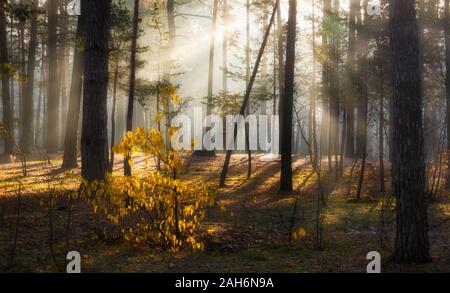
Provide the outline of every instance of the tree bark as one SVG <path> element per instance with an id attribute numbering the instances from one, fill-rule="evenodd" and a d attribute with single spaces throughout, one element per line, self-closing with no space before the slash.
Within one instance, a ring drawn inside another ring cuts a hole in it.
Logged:
<path id="1" fill-rule="evenodd" d="M 450 156 L 450 10 L 449 12 L 450 7 L 449 0 L 445 0 L 445 8 L 444 25 L 445 47 L 445 54 L 446 70 L 445 79 L 446 101 L 446 108 L 447 130 L 447 161 Z M 450 163 L 447 168 L 446 187 L 447 190 L 450 190 Z"/>
<path id="2" fill-rule="evenodd" d="M 23 118 L 22 124 L 22 128 L 20 144 L 22 152 L 29 153 L 31 150 L 33 138 L 33 130 L 34 100 L 33 96 L 34 88 L 34 82 L 36 58 L 37 36 L 37 14 L 38 2 L 33 0 L 31 8 L 33 9 L 30 20 L 30 35 L 28 55 L 28 59 L 26 81 L 24 87 L 24 102 L 22 110 L 23 110 L 22 118 Z"/>
<path id="3" fill-rule="evenodd" d="M 136 62 L 137 44 L 139 25 L 139 0 L 135 0 L 134 3 L 133 29 L 132 36 L 132 42 L 130 64 L 130 68 L 129 91 L 128 103 L 127 122 L 127 132 L 133 131 L 133 119 L 135 96 L 136 70 Z M 124 176 L 131 176 L 130 157 L 124 157 Z"/>
<path id="4" fill-rule="evenodd" d="M 246 0 L 246 53 L 245 51 L 246 59 L 246 86 L 248 86 L 250 81 L 250 54 L 251 56 L 250 41 L 250 0 Z M 247 178 L 250 178 L 252 174 L 252 152 L 250 148 L 249 126 L 250 125 L 246 124 L 245 129 L 247 154 L 248 162 L 247 174 Z M 250 105 L 248 100 L 246 111 L 246 115 L 250 115 Z M 279 9 L 277 15 L 279 14 Z M 274 99 L 276 98 L 274 94 Z M 275 108 L 274 113 L 275 115 Z M 275 84 L 275 78 L 274 81 Z M 275 60 L 274 63 L 275 65 Z M 276 77 L 276 72 L 275 75 Z"/>
<path id="5" fill-rule="evenodd" d="M 67 5 L 68 5 L 67 1 L 60 1 L 59 30 L 59 43 L 58 41 L 59 46 L 58 50 L 59 58 L 58 66 L 59 74 L 59 91 L 60 95 L 59 100 L 59 114 L 60 120 L 58 143 L 59 146 L 64 147 L 65 139 L 64 131 L 66 128 L 66 120 L 68 108 L 67 82 L 68 78 L 67 74 L 68 52 L 68 46 L 69 22 L 68 20 L 69 16 L 67 12 Z"/>
<path id="6" fill-rule="evenodd" d="M 292 131 L 293 111 L 294 89 L 295 68 L 296 28 L 297 0 L 289 0 L 289 15 L 288 24 L 287 41 L 285 73 L 285 85 L 283 99 L 283 127 L 281 130 L 281 168 L 280 191 L 285 192 L 289 192 L 293 190 L 292 181 Z"/>
<path id="7" fill-rule="evenodd" d="M 283 34 L 284 30 L 281 13 L 281 1 L 279 1 L 277 5 L 277 28 L 278 26 L 277 33 L 278 59 L 278 79 L 279 95 L 278 99 L 279 99 L 278 111 L 279 119 L 279 126 L 282 130 L 283 115 L 282 110 L 282 96 L 284 93 L 284 86 L 285 78 L 284 80 L 285 70 L 284 57 Z M 279 149 L 281 150 L 281 139 Z"/>
<path id="8" fill-rule="evenodd" d="M 318 156 L 317 133 L 317 110 L 316 112 L 317 98 L 316 96 L 317 92 L 317 71 L 316 40 L 316 10 L 315 6 L 316 4 L 315 0 L 313 0 L 312 3 L 312 47 L 313 51 L 312 62 L 312 77 L 310 95 L 310 104 L 309 125 L 309 129 L 311 148 L 311 162 L 314 167 L 318 167 L 317 160 L 318 162 Z"/>
<path id="9" fill-rule="evenodd" d="M 58 17 L 57 13 L 58 7 L 58 0 L 48 0 L 48 52 L 47 56 L 48 60 L 48 86 L 47 107 L 46 132 L 46 148 L 48 153 L 52 153 L 58 150 L 58 138 L 59 128 L 58 124 L 59 104 L 59 95 L 58 86 L 59 82 L 57 60 L 57 27 Z"/>
<path id="10" fill-rule="evenodd" d="M 111 16 L 111 0 L 98 0 L 94 1 L 86 0 L 82 0 L 82 6 L 86 6 L 86 35 L 84 76 L 83 99 L 83 110 L 81 148 L 82 158 L 82 174 L 83 178 L 89 181 L 100 180 L 104 180 L 108 171 L 108 147 L 107 124 L 107 107 L 108 73 L 109 45 Z"/>
<path id="11" fill-rule="evenodd" d="M 330 136 L 330 109 L 331 94 L 330 89 L 330 70 L 330 47 L 331 41 L 330 37 L 331 7 L 331 0 L 323 0 L 323 9 L 322 32 L 322 45 L 324 53 L 326 57 L 322 59 L 322 115 L 321 120 L 320 143 L 320 157 L 325 154 L 327 155 L 329 169 L 331 169 L 331 163 Z"/>
<path id="12" fill-rule="evenodd" d="M 427 213 L 425 199 L 425 174 L 422 107 L 421 76 L 419 56 L 418 32 L 416 19 L 415 2 L 408 0 L 390 0 L 390 19 L 391 41 L 393 64 L 393 85 L 394 89 L 393 102 L 393 124 L 394 128 L 392 174 L 393 190 L 396 197 L 397 223 L 395 250 L 393 258 L 396 263 L 406 264 L 413 263 L 423 263 L 430 262 Z"/>
<path id="13" fill-rule="evenodd" d="M 385 73 L 382 52 L 382 46 L 381 41 L 382 35 L 380 34 L 377 41 L 377 50 L 375 54 L 375 70 L 377 75 L 377 79 L 379 99 L 379 115 L 378 119 L 379 125 L 378 133 L 379 151 L 379 165 L 380 187 L 380 192 L 383 196 L 386 190 L 385 183 L 385 166 L 384 162 L 385 150 L 385 135 L 384 131 L 385 127 L 385 98 L 384 75 Z"/>
<path id="14" fill-rule="evenodd" d="M 13 123 L 13 116 L 11 103 L 10 86 L 10 79 L 9 74 L 7 70 L 7 66 L 9 63 L 7 43 L 7 25 L 5 11 L 5 7 L 6 1 L 0 1 L 0 69 L 2 84 L 2 92 L 3 120 L 2 122 L 4 126 L 12 135 L 14 134 Z M 12 154 L 14 150 L 13 149 L 13 139 L 8 137 L 4 137 L 4 154 Z"/>
<path id="15" fill-rule="evenodd" d="M 80 115 L 83 75 L 84 62 L 85 42 L 85 16 L 86 12 L 83 6 L 81 8 L 81 16 L 78 17 L 76 36 L 77 42 L 74 49 L 73 56 L 72 76 L 69 101 L 69 106 L 67 116 L 64 147 L 63 163 L 61 167 L 69 169 L 77 167 L 77 156 L 78 134 L 78 130 Z"/>
<path id="16" fill-rule="evenodd" d="M 329 147 L 331 156 L 335 158 L 335 164 L 334 169 L 337 179 L 338 175 L 338 158 L 339 150 L 338 152 L 339 138 L 339 122 L 340 110 L 339 105 L 340 101 L 339 84 L 339 73 L 338 69 L 339 65 L 339 35 L 334 27 L 331 32 L 330 39 L 331 42 L 329 50 L 329 56 L 331 61 L 330 72 L 329 90 L 330 96 L 330 116 Z M 334 26 L 339 26 L 340 16 L 340 0 L 334 0 L 333 7 L 331 13 L 331 24 Z"/>
<path id="17" fill-rule="evenodd" d="M 223 32 L 222 53 L 222 68 L 223 72 L 222 79 L 222 89 L 225 96 L 228 90 L 228 39 L 229 35 L 228 28 L 228 4 L 227 0 L 223 0 L 223 23 L 224 27 Z"/>
<path id="18" fill-rule="evenodd" d="M 166 73 L 164 78 L 169 81 L 170 70 L 171 72 L 170 67 L 173 66 L 172 61 L 173 55 L 172 57 L 173 50 L 175 46 L 176 28 L 175 23 L 175 5 L 174 0 L 167 0 L 167 15 L 169 35 L 168 38 L 169 38 L 168 42 L 167 55 L 168 62 L 167 67 L 169 67 L 170 68 L 165 68 Z"/>
<path id="19" fill-rule="evenodd" d="M 353 158 L 355 155 L 355 135 L 354 131 L 355 119 L 355 105 L 354 107 L 355 99 L 355 83 L 354 76 L 355 72 L 354 68 L 356 47 L 356 36 L 357 32 L 356 28 L 357 24 L 357 18 L 356 14 L 360 9 L 360 0 L 351 0 L 350 4 L 349 19 L 349 32 L 348 51 L 347 62 L 348 82 L 349 80 L 348 88 L 348 92 L 346 100 L 346 132 L 345 155 L 347 157 Z"/>
<path id="20" fill-rule="evenodd" d="M 116 60 L 114 71 L 113 92 L 113 101 L 111 115 L 111 132 L 110 151 L 110 155 L 109 172 L 113 174 L 114 168 L 115 154 L 113 150 L 114 144 L 115 146 L 116 124 L 116 111 L 117 97 L 117 93 L 119 69 L 119 62 L 120 61 Z"/>
<path id="21" fill-rule="evenodd" d="M 369 69 L 368 64 L 368 59 L 369 49 L 368 44 L 370 36 L 370 30 L 369 17 L 366 9 L 364 13 L 364 22 L 363 26 L 360 30 L 360 40 L 359 45 L 360 49 L 358 79 L 358 88 L 359 92 L 357 126 L 357 151 L 358 155 L 362 160 L 360 173 L 356 198 L 361 199 L 362 190 L 365 177 L 367 158 L 367 149 L 368 117 L 368 86 L 369 82 L 368 73 Z M 363 7 L 368 7 L 368 0 L 364 0 Z"/>

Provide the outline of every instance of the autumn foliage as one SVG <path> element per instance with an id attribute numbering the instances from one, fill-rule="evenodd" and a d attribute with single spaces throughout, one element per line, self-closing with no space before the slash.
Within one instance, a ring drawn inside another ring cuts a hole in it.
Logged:
<path id="1" fill-rule="evenodd" d="M 193 184 L 176 179 L 176 174 L 180 173 L 184 165 L 182 153 L 167 148 L 160 132 L 153 129 L 149 131 L 140 128 L 134 133 L 128 133 L 120 144 L 115 147 L 114 151 L 125 156 L 138 151 L 144 153 L 149 159 L 153 158 L 161 160 L 164 164 L 164 169 L 160 171 L 152 171 L 142 178 L 135 176 L 130 177 L 124 176 L 109 175 L 106 182 L 99 181 L 91 182 L 83 181 L 80 191 L 77 196 L 90 202 L 95 214 L 102 214 L 111 223 L 117 227 L 124 240 L 137 244 L 146 244 L 157 245 L 172 251 L 178 251 L 182 249 L 189 249 L 200 250 L 204 248 L 198 228 L 206 213 L 206 209 L 214 203 L 214 194 L 206 184 Z"/>

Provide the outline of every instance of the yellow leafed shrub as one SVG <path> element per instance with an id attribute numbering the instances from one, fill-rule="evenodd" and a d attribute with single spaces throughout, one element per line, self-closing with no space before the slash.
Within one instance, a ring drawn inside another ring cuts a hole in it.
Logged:
<path id="1" fill-rule="evenodd" d="M 207 185 L 186 183 L 176 178 L 184 164 L 182 154 L 176 151 L 166 149 L 162 135 L 156 130 L 145 131 L 142 127 L 134 133 L 128 133 L 120 144 L 115 147 L 114 151 L 129 157 L 133 152 L 140 151 L 149 156 L 159 158 L 164 164 L 164 172 L 153 171 L 141 178 L 136 176 L 129 177 L 109 175 L 105 182 L 99 181 L 91 182 L 83 181 L 80 192 L 76 195 L 90 202 L 94 212 L 103 214 L 109 222 L 117 226 L 125 240 L 138 244 L 149 244 L 160 245 L 175 252 L 184 248 L 199 250 L 205 248 L 199 237 L 198 228 L 206 213 L 206 209 L 214 203 L 214 194 Z"/>

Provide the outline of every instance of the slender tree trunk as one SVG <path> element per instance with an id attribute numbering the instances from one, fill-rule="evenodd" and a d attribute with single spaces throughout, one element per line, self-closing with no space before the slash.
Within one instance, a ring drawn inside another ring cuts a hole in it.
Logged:
<path id="1" fill-rule="evenodd" d="M 379 148 L 379 165 L 380 187 L 380 192 L 384 195 L 386 190 L 385 185 L 385 172 L 384 157 L 385 153 L 384 148 L 385 141 L 384 137 L 385 121 L 385 115 L 384 108 L 385 100 L 384 77 L 385 71 L 384 73 L 384 68 L 381 49 L 381 45 L 378 41 L 378 53 L 376 57 L 377 64 L 376 65 L 378 68 L 377 72 L 378 76 L 378 81 L 379 103 L 379 128 L 378 132 Z"/>
<path id="2" fill-rule="evenodd" d="M 359 95 L 357 129 L 357 150 L 358 154 L 362 159 L 361 168 L 356 197 L 359 201 L 361 197 L 365 174 L 367 159 L 367 153 L 368 107 L 368 83 L 369 85 L 368 73 L 369 69 L 368 64 L 368 59 L 369 49 L 368 47 L 370 26 L 369 23 L 369 18 L 366 10 L 365 9 L 364 25 L 360 32 L 361 37 L 360 48 L 360 65 L 358 76 L 359 74 Z M 364 0 L 363 8 L 368 6 L 368 0 Z"/>
<path id="3" fill-rule="evenodd" d="M 222 0 L 222 20 L 223 24 L 222 45 L 222 99 L 225 100 L 227 99 L 228 89 L 228 40 L 229 34 L 228 29 L 229 31 L 228 24 L 228 0 Z M 227 136 L 227 132 L 226 117 L 223 117 L 223 141 L 226 141 Z"/>
<path id="4" fill-rule="evenodd" d="M 222 54 L 222 68 L 223 72 L 222 81 L 222 89 L 225 96 L 228 90 L 228 40 L 229 34 L 228 29 L 229 31 L 228 24 L 228 2 L 227 0 L 223 0 L 223 23 L 224 27 L 223 31 Z"/>
<path id="5" fill-rule="evenodd" d="M 132 40 L 131 54 L 130 67 L 129 92 L 128 104 L 127 121 L 127 132 L 133 131 L 133 117 L 135 97 L 136 70 L 136 56 L 139 25 L 139 0 L 135 0 L 134 3 L 133 29 Z M 131 176 L 130 157 L 124 157 L 124 176 Z"/>
<path id="6" fill-rule="evenodd" d="M 118 59 L 115 64 L 114 72 L 113 91 L 113 101 L 111 115 L 111 128 L 110 157 L 109 172 L 113 174 L 114 168 L 115 154 L 113 150 L 115 143 L 116 121 L 116 113 L 117 97 L 117 93 L 119 69 L 119 64 Z"/>
<path id="7" fill-rule="evenodd" d="M 313 11 L 312 18 L 312 46 L 313 50 L 312 63 L 312 80 L 311 84 L 310 105 L 310 123 L 309 121 L 312 145 L 311 154 L 312 152 L 312 165 L 318 168 L 318 156 L 317 133 L 317 122 L 316 107 L 317 103 L 316 99 L 317 89 L 317 75 L 316 38 L 315 34 L 316 30 L 315 0 L 313 0 L 312 6 Z"/>
<path id="8" fill-rule="evenodd" d="M 282 96 L 284 93 L 285 74 L 284 55 L 283 34 L 284 30 L 281 13 L 281 1 L 279 1 L 277 5 L 277 11 L 280 13 L 277 13 L 277 35 L 278 57 L 278 78 L 279 98 L 278 96 L 279 102 L 278 108 L 279 120 L 279 127 L 281 131 L 282 127 L 283 119 L 282 106 Z M 281 139 L 279 149 L 281 150 Z"/>
<path id="9" fill-rule="evenodd" d="M 167 54 L 169 63 L 168 65 L 169 67 L 171 66 L 173 55 L 172 57 L 173 50 L 175 46 L 176 31 L 175 20 L 175 4 L 174 0 L 167 0 L 167 8 L 168 26 L 169 34 L 168 39 L 169 37 L 168 43 Z M 167 75 L 170 75 L 170 68 L 165 68 L 166 72 L 165 77 L 167 80 L 169 79 Z"/>
<path id="10" fill-rule="evenodd" d="M 450 157 L 450 13 L 449 8 L 450 10 L 449 0 L 445 0 L 445 10 L 444 23 L 445 45 L 445 51 L 446 73 L 445 78 L 446 100 L 446 108 L 447 130 L 447 161 Z M 450 165 L 449 163 L 447 168 L 446 189 L 450 191 Z"/>
<path id="11" fill-rule="evenodd" d="M 320 136 L 320 150 L 321 156 L 326 153 L 328 160 L 328 167 L 331 171 L 331 159 L 330 140 L 331 112 L 330 105 L 331 101 L 330 70 L 331 72 L 330 63 L 331 59 L 330 52 L 331 39 L 330 37 L 332 28 L 331 25 L 331 0 L 323 0 L 322 40 L 322 46 L 326 57 L 324 57 L 322 63 L 322 116 Z"/>
<path id="12" fill-rule="evenodd" d="M 293 112 L 294 90 L 295 66 L 296 31 L 297 15 L 297 0 L 289 0 L 289 14 L 287 40 L 286 59 L 285 84 L 283 99 L 283 127 L 281 131 L 281 170 L 280 191 L 285 192 L 293 191 L 292 180 L 292 130 Z"/>
<path id="13" fill-rule="evenodd" d="M 10 75 L 6 67 L 9 63 L 8 53 L 7 30 L 7 25 L 5 11 L 5 6 L 6 2 L 0 1 L 0 66 L 0 77 L 2 81 L 2 105 L 3 111 L 2 115 L 3 120 L 2 122 L 4 126 L 10 133 L 12 135 L 14 134 L 13 121 L 13 115 L 11 102 L 10 87 Z M 4 137 L 4 154 L 13 154 L 13 138 Z"/>
<path id="14" fill-rule="evenodd" d="M 246 86 L 248 86 L 250 81 L 250 52 L 251 54 L 250 47 L 250 0 L 247 0 L 246 5 L 246 61 Z M 252 153 L 250 147 L 249 126 L 247 123 L 245 127 L 246 135 L 246 143 L 248 162 L 247 174 L 247 178 L 250 178 L 252 173 Z M 246 107 L 246 115 L 249 116 L 250 112 L 249 100 Z M 274 113 L 275 115 L 275 108 Z M 275 79 L 274 82 L 275 84 Z M 275 95 L 274 98 L 275 100 Z"/>
<path id="15" fill-rule="evenodd" d="M 20 139 L 20 145 L 22 152 L 29 153 L 31 150 L 33 134 L 33 115 L 34 101 L 33 97 L 34 83 L 34 73 L 36 61 L 37 33 L 37 11 L 38 5 L 36 1 L 32 1 L 32 8 L 33 10 L 31 15 L 30 30 L 30 40 L 28 50 L 28 61 L 25 85 L 24 86 L 23 112 L 22 125 L 22 129 Z"/>
<path id="16" fill-rule="evenodd" d="M 355 119 L 355 105 L 354 107 L 355 99 L 355 71 L 354 64 L 356 60 L 355 56 L 356 48 L 356 36 L 357 32 L 356 27 L 358 18 L 356 14 L 360 9 L 360 0 L 350 0 L 349 23 L 349 37 L 348 46 L 347 65 L 348 83 L 348 92 L 346 100 L 346 131 L 345 156 L 352 158 L 355 156 L 355 135 L 354 131 Z"/>
<path id="17" fill-rule="evenodd" d="M 25 77 L 27 73 L 26 70 L 26 61 L 25 54 L 26 56 L 25 41 L 25 25 L 26 19 L 19 18 L 18 23 L 18 50 L 19 60 L 18 72 L 20 77 Z M 17 136 L 19 140 L 19 144 L 22 137 L 23 127 L 24 98 L 25 88 L 25 82 L 19 79 L 18 86 L 19 84 L 18 91 L 19 89 L 18 99 L 19 105 L 17 115 L 17 126 L 18 124 L 17 132 L 18 130 Z M 19 4 L 24 5 L 24 0 L 19 0 Z"/>
<path id="18" fill-rule="evenodd" d="M 212 114 L 213 95 L 214 83 L 214 70 L 215 48 L 216 36 L 217 18 L 218 12 L 219 0 L 214 0 L 213 9 L 212 21 L 211 26 L 211 31 L 209 51 L 209 57 L 208 80 L 207 100 L 206 111 L 206 115 L 208 116 Z M 215 157 L 215 152 L 213 151 L 202 150 L 195 152 L 196 155 L 208 157 Z"/>
<path id="19" fill-rule="evenodd" d="M 340 100 L 339 93 L 339 73 L 338 69 L 339 63 L 339 35 L 334 27 L 331 34 L 331 44 L 329 54 L 331 60 L 330 73 L 330 79 L 329 83 L 330 89 L 330 116 L 329 147 L 331 156 L 335 158 L 334 172 L 335 170 L 336 180 L 338 176 L 338 158 L 339 150 L 338 152 L 339 138 L 339 121 L 340 111 L 339 104 Z M 335 0 L 332 7 L 331 15 L 332 25 L 338 27 L 340 20 L 340 0 Z"/>
<path id="20" fill-rule="evenodd" d="M 254 69 L 249 81 L 243 103 L 240 110 L 240 115 L 245 116 L 247 106 L 248 106 L 251 93 L 258 71 L 261 62 L 262 56 L 266 47 L 267 43 L 274 20 L 278 5 L 280 0 L 277 0 L 273 9 L 272 17 L 271 18 L 268 27 L 266 31 L 257 57 Z M 220 178 L 219 186 L 224 188 L 228 170 L 229 164 L 231 159 L 232 151 L 227 151 L 226 156 L 222 170 Z M 237 134 L 237 124 L 234 127 L 234 140 L 236 140 Z"/>
<path id="21" fill-rule="evenodd" d="M 214 0 L 213 15 L 211 27 L 211 33 L 209 53 L 209 58 L 208 81 L 207 104 L 207 115 L 212 115 L 212 105 L 214 78 L 214 64 L 215 52 L 216 30 L 217 22 L 218 8 L 219 2 L 218 0 Z"/>
<path id="22" fill-rule="evenodd" d="M 82 95 L 83 74 L 84 64 L 85 40 L 85 16 L 86 12 L 82 6 L 81 8 L 81 16 L 78 16 L 78 19 L 76 35 L 77 41 L 73 53 L 72 77 L 70 90 L 69 103 L 65 134 L 64 151 L 62 167 L 68 169 L 77 167 L 77 156 L 78 134 Z"/>
<path id="23" fill-rule="evenodd" d="M 175 12 L 175 0 L 167 0 L 167 10 L 168 32 L 168 43 L 166 51 L 166 65 L 164 69 L 164 80 L 170 84 L 172 67 L 174 66 L 174 59 L 173 52 L 175 47 L 176 35 Z M 169 135 L 168 130 L 171 126 L 170 115 L 171 107 L 169 101 L 170 98 L 167 95 L 160 98 L 166 99 L 163 104 L 164 108 L 165 120 L 165 133 L 166 151 L 170 150 L 170 139 Z"/>
<path id="24" fill-rule="evenodd" d="M 14 140 L 12 140 L 13 145 L 15 142 L 16 135 L 15 131 L 16 125 L 15 121 L 17 121 L 17 117 L 16 112 L 17 109 L 16 104 L 16 99 L 15 88 L 18 83 L 19 82 L 16 82 L 14 78 L 10 78 L 10 87 L 11 109 L 12 121 L 11 128 L 10 132 Z M 18 63 L 18 61 L 14 54 L 14 41 L 15 39 L 13 30 L 14 22 L 15 24 L 14 19 L 10 19 L 10 27 L 11 25 L 10 32 L 10 55 L 9 60 L 10 64 Z M 19 52 L 19 50 L 16 51 Z M 18 38 L 17 41 L 18 43 Z"/>
<path id="25" fill-rule="evenodd" d="M 22 119 L 22 127 L 21 138 L 20 143 L 22 152 L 29 153 L 31 150 L 33 134 L 33 130 L 34 100 L 33 96 L 34 88 L 34 77 L 36 57 L 37 37 L 37 12 L 33 11 L 31 15 L 30 30 L 30 35 L 28 55 L 28 59 L 27 72 L 26 80 L 24 88 L 24 99 Z M 32 1 L 32 9 L 37 11 L 38 5 L 37 1 Z"/>
<path id="26" fill-rule="evenodd" d="M 368 48 L 367 27 L 366 23 L 363 23 L 361 13 L 359 13 L 357 22 L 359 27 L 358 34 L 358 43 L 357 62 L 359 63 L 359 67 L 355 75 L 357 87 L 357 92 L 356 96 L 357 100 L 355 104 L 357 110 L 356 129 L 356 155 L 361 159 L 364 155 L 364 143 L 365 145 L 364 129 L 367 122 L 367 118 L 364 109 L 365 106 L 364 95 L 366 84 L 363 83 L 367 82 L 365 77 L 367 74 L 363 68 L 365 65 L 366 60 L 366 56 Z M 365 15 L 364 21 L 366 21 L 368 16 L 365 9 L 364 15 Z M 363 0 L 363 7 L 364 7 L 368 0 Z"/>
<path id="27" fill-rule="evenodd" d="M 67 72 L 66 68 L 68 61 L 67 53 L 68 49 L 67 43 L 69 31 L 68 22 L 67 5 L 67 1 L 60 0 L 59 31 L 59 62 L 58 66 L 59 74 L 59 90 L 60 94 L 59 101 L 59 112 L 60 122 L 58 142 L 59 148 L 64 146 L 64 138 L 65 140 L 64 132 L 66 128 L 66 120 L 68 108 L 67 83 Z"/>
<path id="28" fill-rule="evenodd" d="M 427 212 L 425 198 L 425 173 L 421 87 L 421 75 L 419 57 L 418 32 L 416 19 L 415 2 L 408 0 L 390 0 L 390 24 L 393 65 L 394 94 L 393 99 L 393 122 L 394 128 L 392 174 L 393 190 L 397 200 L 397 226 L 394 257 L 395 262 L 404 264 L 411 263 L 423 263 L 430 262 Z"/>
<path id="29" fill-rule="evenodd" d="M 59 125 L 58 121 L 59 107 L 59 94 L 58 87 L 59 81 L 57 61 L 57 27 L 58 17 L 57 13 L 58 7 L 58 0 L 48 0 L 48 55 L 47 53 L 48 61 L 48 91 L 47 104 L 46 135 L 46 144 L 47 152 L 50 153 L 57 151 L 58 147 L 58 141 Z"/>
<path id="30" fill-rule="evenodd" d="M 37 135 L 36 136 L 36 147 L 40 149 L 44 146 L 45 142 L 44 134 L 46 114 L 46 101 L 47 93 L 46 88 L 47 88 L 46 84 L 47 70 L 46 66 L 47 62 L 46 58 L 46 37 L 44 33 L 41 36 L 41 75 L 40 92 L 41 98 L 40 107 L 38 110 L 38 123 L 36 131 Z"/>
<path id="31" fill-rule="evenodd" d="M 107 103 L 108 81 L 109 41 L 110 37 L 111 7 L 111 0 L 98 0 L 94 1 L 86 0 L 82 0 L 82 7 L 86 7 L 86 33 L 85 56 L 83 98 L 83 116 L 81 145 L 82 161 L 82 177 L 89 181 L 100 180 L 104 180 L 105 176 L 108 171 L 108 146 L 107 123 Z"/>
<path id="32" fill-rule="evenodd" d="M 37 112 L 35 119 L 34 131 L 35 135 L 34 140 L 34 147 L 39 148 L 41 128 L 41 118 L 43 101 L 44 73 L 45 75 L 44 68 L 44 58 L 44 53 L 45 51 L 43 41 L 42 41 L 41 45 L 41 49 L 42 55 L 41 53 L 40 68 L 39 89 L 38 97 Z"/>

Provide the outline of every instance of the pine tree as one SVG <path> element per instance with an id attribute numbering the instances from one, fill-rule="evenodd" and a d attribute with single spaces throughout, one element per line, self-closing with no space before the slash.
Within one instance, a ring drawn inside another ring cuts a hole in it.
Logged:
<path id="1" fill-rule="evenodd" d="M 390 23 L 393 66 L 394 93 L 392 114 L 394 127 L 392 172 L 393 190 L 397 200 L 397 227 L 394 257 L 395 262 L 404 264 L 411 263 L 425 263 L 431 261 L 429 253 L 428 224 L 425 196 L 425 170 L 423 140 L 421 76 L 419 57 L 419 44 L 416 17 L 415 2 L 408 0 L 390 0 Z"/>
<path id="2" fill-rule="evenodd" d="M 108 169 L 108 147 L 107 124 L 107 103 L 109 47 L 111 16 L 111 0 L 98 0 L 94 1 L 86 0 L 82 0 L 82 4 L 86 9 L 86 29 L 85 58 L 83 92 L 83 108 L 82 131 L 81 143 L 82 165 L 82 177 L 89 181 L 100 180 L 104 180 Z"/>
<path id="3" fill-rule="evenodd" d="M 287 38 L 286 60 L 285 67 L 285 83 L 282 106 L 283 118 L 283 127 L 281 130 L 281 170 L 280 191 L 288 192 L 293 190 L 292 181 L 292 135 L 293 113 L 294 88 L 295 68 L 296 29 L 297 17 L 297 0 L 289 0 L 289 14 Z"/>

